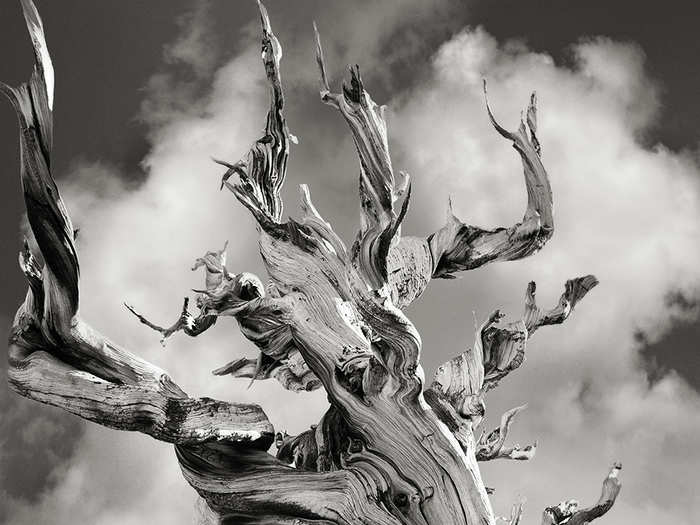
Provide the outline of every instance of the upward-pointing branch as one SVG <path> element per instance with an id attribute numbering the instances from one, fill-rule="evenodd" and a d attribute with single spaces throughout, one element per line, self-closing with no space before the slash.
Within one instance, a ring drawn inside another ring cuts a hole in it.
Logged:
<path id="1" fill-rule="evenodd" d="M 426 392 L 426 398 L 436 411 L 444 415 L 445 422 L 454 429 L 460 428 L 460 417 L 478 426 L 485 412 L 485 394 L 509 374 L 521 366 L 525 358 L 526 342 L 539 326 L 563 323 L 567 319 L 574 307 L 598 282 L 594 276 L 589 275 L 566 281 L 565 290 L 556 306 L 547 312 L 541 310 L 535 303 L 535 282 L 528 283 L 525 301 L 525 312 L 521 320 L 502 325 L 503 314 L 497 310 L 478 328 L 474 346 L 438 367 L 430 387 Z M 493 454 L 484 452 L 484 458 Z"/>
<path id="2" fill-rule="evenodd" d="M 342 84 L 342 93 L 331 93 L 328 81 L 319 33 L 314 23 L 317 62 L 320 72 L 320 96 L 323 101 L 339 110 L 349 126 L 360 161 L 359 191 L 361 207 L 360 228 L 353 249 L 353 262 L 361 271 L 371 288 L 378 289 L 388 282 L 387 257 L 392 241 L 400 236 L 399 228 L 407 210 L 410 197 L 410 186 L 408 176 L 401 172 L 402 180 L 397 184 L 393 170 L 388 145 L 385 106 L 378 106 L 365 89 L 357 65 L 350 67 L 350 82 Z M 396 214 L 393 206 L 398 197 L 406 193 L 400 212 Z"/>
<path id="3" fill-rule="evenodd" d="M 74 243 L 74 232 L 71 222 L 50 171 L 53 140 L 53 103 L 54 71 L 44 36 L 42 23 L 34 4 L 29 0 L 22 0 L 23 13 L 32 42 L 35 59 L 34 69 L 29 81 L 15 88 L 0 82 L 0 89 L 10 100 L 17 113 L 20 127 L 21 167 L 21 177 L 28 220 L 45 262 L 43 272 L 44 292 L 41 304 L 36 304 L 45 331 L 55 337 L 68 330 L 72 319 L 78 310 L 78 297 L 79 265 Z"/>
<path id="4" fill-rule="evenodd" d="M 548 177 L 540 158 L 541 150 L 537 136 L 536 99 L 533 93 L 519 128 L 514 132 L 508 131 L 497 122 L 487 102 L 487 112 L 493 126 L 505 138 L 510 140 L 521 158 L 528 201 L 523 220 L 508 228 L 485 229 L 464 223 L 454 215 L 450 201 L 446 225 L 425 239 L 413 237 L 395 238 L 389 248 L 388 259 L 389 280 L 394 304 L 401 308 L 409 304 L 423 293 L 432 278 L 452 278 L 458 272 L 477 268 L 492 262 L 520 259 L 536 252 L 551 238 L 554 228 L 552 195 Z"/>
<path id="5" fill-rule="evenodd" d="M 536 111 L 536 97 L 534 92 L 517 131 L 512 132 L 505 129 L 495 120 L 487 99 L 486 104 L 488 115 L 495 129 L 505 138 L 512 142 L 522 161 L 528 200 L 527 207 L 522 221 L 509 228 L 500 228 L 489 230 L 463 224 L 449 211 L 448 224 L 429 238 L 434 264 L 434 277 L 450 277 L 456 272 L 473 269 L 490 262 L 520 259 L 538 251 L 552 235 L 554 230 L 552 193 L 548 178 L 541 160 L 541 149 L 536 133 L 537 126 Z M 486 85 L 484 81 L 484 93 L 486 96 Z"/>
<path id="6" fill-rule="evenodd" d="M 259 219 L 280 222 L 283 206 L 279 191 L 285 179 L 289 154 L 290 140 L 296 140 L 290 135 L 284 116 L 284 98 L 281 84 L 280 67 L 282 48 L 272 31 L 268 14 L 266 8 L 258 1 L 262 27 L 262 57 L 270 89 L 270 107 L 267 117 L 264 135 L 254 143 L 245 158 L 234 164 L 215 160 L 228 168 L 222 179 L 222 187 L 225 186 L 231 191 L 255 214 L 263 214 Z M 234 174 L 239 175 L 240 185 L 231 184 L 227 180 Z"/>
<path id="7" fill-rule="evenodd" d="M 620 463 L 616 462 L 612 467 L 608 475 L 603 482 L 602 493 L 597 503 L 589 507 L 579 509 L 579 503 L 575 500 L 570 500 L 563 502 L 556 506 L 546 508 L 543 514 L 542 525 L 585 525 L 607 513 L 612 507 L 619 493 L 621 486 L 618 476 L 622 467 Z"/>

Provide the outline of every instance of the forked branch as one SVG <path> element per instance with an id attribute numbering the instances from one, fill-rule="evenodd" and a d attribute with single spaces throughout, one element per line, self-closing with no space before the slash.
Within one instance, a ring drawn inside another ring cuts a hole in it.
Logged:
<path id="1" fill-rule="evenodd" d="M 541 149 L 537 136 L 536 99 L 534 93 L 516 132 L 507 131 L 495 119 L 487 100 L 487 111 L 492 124 L 503 137 L 511 141 L 521 158 L 528 200 L 523 220 L 508 228 L 485 229 L 463 223 L 454 215 L 450 201 L 446 225 L 426 239 L 411 237 L 395 237 L 388 252 L 388 271 L 393 303 L 400 308 L 405 307 L 422 294 L 432 278 L 453 278 L 456 273 L 477 268 L 492 262 L 520 259 L 536 252 L 551 238 L 553 231 L 553 204 L 549 180 L 541 159 Z"/>
<path id="2" fill-rule="evenodd" d="M 436 371 L 431 388 L 445 395 L 464 417 L 483 414 L 474 411 L 474 407 L 479 407 L 484 394 L 510 373 L 521 366 L 525 358 L 526 341 L 541 326 L 563 323 L 567 319 L 574 307 L 598 282 L 594 276 L 590 275 L 566 281 L 565 290 L 556 306 L 547 311 L 541 310 L 535 303 L 535 282 L 529 283 L 526 291 L 525 310 L 522 319 L 516 322 L 501 325 L 502 313 L 498 310 L 491 314 L 477 331 L 474 348 L 466 351 L 440 366 Z"/>

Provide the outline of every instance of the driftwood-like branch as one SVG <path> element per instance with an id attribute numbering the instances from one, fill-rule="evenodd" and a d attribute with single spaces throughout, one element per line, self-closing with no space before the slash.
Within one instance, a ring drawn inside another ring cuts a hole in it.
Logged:
<path id="1" fill-rule="evenodd" d="M 236 359 L 213 371 L 214 375 L 230 375 L 237 378 L 248 378 L 252 380 L 275 378 L 287 389 L 293 391 L 307 391 L 319 388 L 321 384 L 306 364 L 295 345 L 287 326 L 275 318 L 265 321 L 269 300 L 265 300 L 266 292 L 259 278 L 247 272 L 232 275 L 226 268 L 226 246 L 220 250 L 207 252 L 204 256 L 197 259 L 191 270 L 205 267 L 205 289 L 198 292 L 196 304 L 201 313 L 195 316 L 188 312 L 189 299 L 185 298 L 180 316 L 171 326 L 164 328 L 150 321 L 128 304 L 126 306 L 143 324 L 161 333 L 163 345 L 167 338 L 179 331 L 194 337 L 214 325 L 219 316 L 232 316 L 236 318 L 243 334 L 261 350 L 258 358 L 254 360 L 243 358 Z"/>
<path id="2" fill-rule="evenodd" d="M 141 323 L 162 334 L 161 344 L 164 346 L 167 339 L 178 331 L 182 331 L 188 335 L 193 336 L 198 335 L 215 324 L 216 320 L 216 316 L 211 315 L 207 316 L 195 317 L 188 312 L 189 298 L 185 296 L 180 315 L 176 321 L 168 327 L 162 327 L 150 321 L 145 317 L 136 311 L 131 305 L 124 303 L 125 307 L 138 318 Z"/>
<path id="3" fill-rule="evenodd" d="M 502 415 L 500 426 L 487 434 L 483 433 L 477 444 L 476 458 L 480 461 L 486 461 L 500 458 L 519 460 L 530 460 L 535 454 L 537 446 L 536 442 L 521 449 L 517 444 L 513 446 L 506 446 L 505 443 L 512 422 L 519 412 L 525 409 L 525 405 L 513 408 Z"/>
<path id="4" fill-rule="evenodd" d="M 505 138 L 511 141 L 522 160 L 528 197 L 527 207 L 522 221 L 509 228 L 500 228 L 493 230 L 483 230 L 477 227 L 464 225 L 450 211 L 447 225 L 430 237 L 429 241 L 434 260 L 434 277 L 449 277 L 455 272 L 477 268 L 488 262 L 514 260 L 522 258 L 538 251 L 552 235 L 554 230 L 552 194 L 548 178 L 540 158 L 541 150 L 536 133 L 537 124 L 536 111 L 536 96 L 533 94 L 517 131 L 511 132 L 502 127 L 496 120 L 487 101 L 487 111 L 494 128 Z M 484 81 L 484 92 L 486 95 L 486 85 Z"/>
<path id="5" fill-rule="evenodd" d="M 585 508 L 579 509 L 579 503 L 575 500 L 570 500 L 563 502 L 556 506 L 546 508 L 543 514 L 542 525 L 585 525 L 607 513 L 612 507 L 619 493 L 621 486 L 618 476 L 622 467 L 620 463 L 615 463 L 612 467 L 607 477 L 604 479 L 601 496 L 596 504 Z"/>
<path id="6" fill-rule="evenodd" d="M 460 416 L 472 420 L 478 424 L 485 411 L 484 396 L 489 389 L 493 388 L 507 375 L 521 366 L 525 358 L 526 341 L 540 326 L 563 323 L 567 319 L 574 307 L 598 282 L 594 276 L 590 275 L 566 281 L 565 290 L 556 306 L 545 312 L 535 305 L 535 282 L 529 283 L 526 292 L 525 311 L 521 320 L 503 325 L 499 324 L 504 315 L 498 310 L 491 314 L 477 331 L 474 348 L 466 351 L 440 366 L 435 373 L 430 389 L 436 391 L 431 399 L 444 399 L 452 405 Z"/>
<path id="7" fill-rule="evenodd" d="M 378 106 L 364 88 L 358 65 L 350 67 L 350 82 L 342 84 L 342 94 L 332 93 L 328 82 L 319 33 L 314 24 L 316 40 L 316 56 L 320 72 L 321 84 L 320 96 L 323 101 L 339 110 L 350 129 L 360 161 L 360 180 L 359 185 L 361 209 L 361 226 L 353 248 L 353 260 L 372 288 L 381 288 L 388 280 L 387 257 L 391 244 L 397 234 L 410 200 L 410 184 L 408 175 L 401 172 L 402 179 L 397 185 L 393 171 L 388 146 L 385 106 Z M 400 213 L 395 215 L 393 204 L 402 194 L 406 194 Z"/>
<path id="8" fill-rule="evenodd" d="M 448 208 L 447 225 L 425 239 L 407 237 L 399 239 L 391 246 L 389 254 L 389 273 L 394 303 L 400 307 L 406 306 L 422 294 L 431 278 L 453 278 L 455 273 L 476 268 L 492 262 L 517 260 L 537 252 L 551 237 L 554 230 L 552 193 L 547 173 L 541 161 L 541 148 L 537 135 L 536 98 L 533 93 L 517 132 L 510 132 L 496 121 L 487 100 L 486 107 L 491 122 L 500 135 L 511 141 L 522 160 L 528 200 L 523 220 L 508 228 L 499 228 L 488 230 L 462 223 L 453 213 L 451 202 Z M 483 89 L 486 95 L 486 83 Z"/>
<path id="9" fill-rule="evenodd" d="M 400 309 L 420 295 L 432 277 L 444 277 L 494 261 L 516 259 L 534 253 L 551 235 L 553 226 L 549 182 L 540 161 L 533 99 L 517 133 L 505 131 L 489 114 L 497 131 L 512 142 L 523 162 L 529 204 L 522 222 L 508 229 L 484 230 L 463 224 L 452 216 L 448 225 L 427 239 L 400 236 L 410 197 L 408 175 L 392 172 L 383 106 L 376 105 L 364 87 L 356 65 L 340 94 L 331 92 L 317 30 L 316 37 L 322 99 L 339 111 L 350 128 L 360 161 L 360 225 L 351 250 L 314 208 L 307 186 L 301 185 L 301 217 L 283 221 L 281 196 L 292 137 L 285 121 L 280 65 L 282 51 L 261 4 L 262 58 L 270 91 L 270 105 L 263 135 L 239 162 L 216 161 L 228 168 L 221 181 L 250 212 L 258 225 L 260 251 L 271 282 L 266 288 L 255 274 L 228 272 L 225 247 L 197 258 L 193 269 L 205 268 L 205 289 L 195 291 L 197 314 L 189 313 L 187 298 L 174 324 L 161 327 L 127 305 L 140 322 L 167 338 L 180 331 L 196 337 L 223 317 L 235 317 L 242 332 L 260 351 L 258 359 L 238 358 L 213 372 L 254 380 L 274 377 L 290 390 L 325 389 L 331 406 L 319 423 L 297 436 L 277 435 L 260 406 L 189 397 L 161 370 L 109 341 L 84 323 L 78 315 L 79 273 L 73 228 L 51 173 L 53 73 L 39 17 L 31 0 L 21 0 L 34 48 L 36 63 L 30 82 L 17 88 L 0 85 L 17 111 L 21 129 L 22 181 L 29 222 L 39 250 L 35 257 L 26 241 L 19 263 L 29 283 L 27 297 L 18 311 L 11 331 L 8 375 L 11 387 L 26 397 L 58 407 L 111 428 L 139 431 L 174 445 L 183 475 L 202 498 L 201 515 L 210 522 L 247 524 L 420 525 L 494 525 L 495 519 L 476 461 L 505 457 L 525 460 L 535 449 L 504 445 L 511 422 L 522 406 L 505 413 L 499 427 L 476 441 L 473 433 L 485 411 L 484 393 L 523 362 L 525 340 L 540 326 L 563 322 L 579 299 L 598 282 L 591 276 L 569 281 L 558 305 L 545 313 L 534 304 L 534 283 L 528 287 L 525 316 L 519 322 L 501 326 L 498 311 L 480 327 L 475 346 L 438 369 L 431 387 L 425 390 L 420 358 L 422 343 L 416 328 Z M 604 513 L 615 499 L 620 484 L 611 473 L 599 505 L 581 511 L 546 509 L 550 524 L 583 523 Z M 523 507 L 514 509 L 510 525 L 519 523 Z M 266 452 L 274 440 L 278 457 Z"/>
<path id="10" fill-rule="evenodd" d="M 20 258 L 21 266 L 30 283 L 27 299 L 18 311 L 11 331 L 8 378 L 11 386 L 22 395 L 65 409 L 87 419 L 115 428 L 141 431 L 161 440 L 184 445 L 209 441 L 230 441 L 267 448 L 275 433 L 261 409 L 254 405 L 233 404 L 207 399 L 190 399 L 163 371 L 115 345 L 85 324 L 77 315 L 79 297 L 78 280 L 79 270 L 72 225 L 50 171 L 52 127 L 53 71 L 38 13 L 31 0 L 22 0 L 22 7 L 34 48 L 36 63 L 30 82 L 14 89 L 2 83 L 2 90 L 12 102 L 19 118 L 22 159 L 21 177 L 30 225 L 45 264 L 42 269 L 26 243 Z"/>
<path id="11" fill-rule="evenodd" d="M 225 186 L 235 193 L 235 188 L 227 181 L 231 176 L 238 175 L 241 185 L 245 187 L 247 197 L 269 216 L 270 220 L 279 221 L 282 213 L 282 203 L 279 192 L 285 178 L 291 138 L 283 113 L 284 103 L 280 72 L 280 62 L 282 55 L 282 47 L 272 31 L 268 14 L 264 6 L 258 1 L 261 16 L 262 32 L 262 57 L 270 90 L 270 107 L 267 117 L 264 135 L 254 143 L 245 158 L 232 165 L 222 161 L 216 161 L 229 168 L 222 179 L 222 187 Z"/>

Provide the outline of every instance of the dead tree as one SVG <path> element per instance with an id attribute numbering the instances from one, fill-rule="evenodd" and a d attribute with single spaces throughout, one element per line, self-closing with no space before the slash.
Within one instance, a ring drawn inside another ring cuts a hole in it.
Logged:
<path id="1" fill-rule="evenodd" d="M 526 341 L 541 326 L 563 322 L 576 304 L 598 282 L 592 275 L 569 280 L 558 304 L 548 311 L 535 304 L 535 283 L 528 284 L 522 319 L 505 324 L 497 310 L 479 328 L 474 346 L 441 366 L 427 386 L 420 363 L 421 337 L 402 309 L 420 296 L 433 278 L 443 278 L 493 262 L 519 259 L 538 251 L 553 234 L 552 197 L 536 134 L 536 103 L 534 94 L 517 131 L 512 132 L 498 124 L 487 105 L 493 127 L 512 144 L 522 160 L 528 203 L 522 221 L 510 227 L 490 230 L 464 224 L 450 212 L 446 226 L 426 237 L 401 236 L 401 224 L 407 212 L 411 193 L 408 175 L 394 173 L 388 148 L 384 108 L 376 105 L 363 86 L 358 66 L 350 68 L 350 78 L 338 94 L 330 89 L 318 33 L 316 37 L 322 101 L 339 111 L 350 129 L 360 160 L 359 192 L 361 207 L 359 232 L 349 250 L 313 206 L 308 187 L 301 185 L 301 218 L 283 221 L 280 191 L 285 178 L 291 139 L 285 120 L 280 70 L 281 49 L 262 4 L 262 57 L 271 95 L 264 132 L 241 161 L 228 164 L 222 182 L 251 213 L 258 225 L 260 251 L 269 275 L 269 286 L 252 274 L 228 272 L 224 250 L 207 253 L 194 264 L 206 270 L 205 288 L 196 297 L 197 314 L 189 313 L 187 300 L 175 325 L 162 329 L 134 311 L 140 320 L 168 337 L 179 330 L 196 337 L 223 316 L 235 317 L 244 335 L 261 350 L 258 360 L 235 360 L 214 373 L 257 379 L 275 378 L 290 390 L 325 389 L 331 406 L 316 426 L 297 436 L 277 435 L 260 406 L 189 397 L 166 373 L 115 344 L 87 325 L 79 315 L 79 261 L 72 224 L 51 173 L 53 84 L 54 76 L 41 21 L 31 0 L 21 1 L 36 60 L 30 80 L 16 88 L 0 85 L 20 118 L 21 178 L 28 220 L 39 251 L 34 254 L 26 242 L 19 261 L 30 287 L 16 315 L 9 340 L 9 385 L 19 394 L 111 428 L 142 432 L 174 445 L 184 477 L 200 495 L 212 522 L 244 524 L 495 524 L 495 519 L 477 463 L 498 458 L 530 459 L 536 448 L 506 445 L 509 426 L 522 406 L 505 413 L 498 429 L 474 437 L 485 411 L 485 394 L 524 362 Z M 612 505 L 620 488 L 617 464 L 604 482 L 600 502 L 582 510 L 572 500 L 544 510 L 543 524 L 585 524 L 605 513 Z M 519 523 L 522 507 L 515 505 L 509 523 Z M 276 441 L 276 456 L 267 452 Z"/>

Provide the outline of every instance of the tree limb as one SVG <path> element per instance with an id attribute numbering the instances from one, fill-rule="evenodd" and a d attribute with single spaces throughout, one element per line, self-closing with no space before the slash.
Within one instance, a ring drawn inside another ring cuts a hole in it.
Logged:
<path id="1" fill-rule="evenodd" d="M 607 513 L 612 507 L 619 493 L 621 486 L 618 476 L 622 467 L 620 463 L 616 462 L 612 467 L 608 476 L 604 479 L 601 496 L 596 504 L 582 509 L 578 508 L 579 503 L 575 500 L 565 501 L 556 506 L 546 508 L 543 514 L 542 525 L 585 525 Z"/>
<path id="2" fill-rule="evenodd" d="M 528 200 L 527 207 L 522 221 L 508 228 L 485 229 L 463 223 L 454 215 L 450 201 L 446 225 L 426 239 L 406 237 L 397 240 L 389 250 L 390 268 L 390 279 L 394 296 L 394 303 L 400 307 L 406 306 L 421 295 L 432 278 L 453 278 L 455 273 L 480 267 L 487 263 L 519 259 L 537 252 L 551 237 L 554 230 L 552 193 L 547 173 L 541 161 L 541 149 L 536 133 L 536 98 L 533 94 L 517 132 L 509 132 L 495 120 L 487 99 L 486 104 L 488 114 L 492 124 L 501 135 L 512 142 L 522 161 Z"/>
<path id="3" fill-rule="evenodd" d="M 253 144 L 246 157 L 233 165 L 219 160 L 215 161 L 229 168 L 222 179 L 222 185 L 236 193 L 236 188 L 227 181 L 234 173 L 239 176 L 240 184 L 246 188 L 246 197 L 256 203 L 258 208 L 272 220 L 277 222 L 281 219 L 283 205 L 279 193 L 285 178 L 290 145 L 290 135 L 283 112 L 284 104 L 279 65 L 282 55 L 282 49 L 272 30 L 266 8 L 258 1 L 261 19 L 262 33 L 262 57 L 270 90 L 270 108 L 268 112 L 264 135 Z"/>
<path id="4" fill-rule="evenodd" d="M 530 335 L 540 326 L 563 323 L 567 319 L 574 307 L 598 282 L 593 275 L 567 280 L 564 293 L 555 307 L 545 313 L 535 305 L 535 282 L 529 283 L 526 291 L 525 310 L 521 321 L 500 325 L 503 314 L 496 309 L 477 330 L 474 348 L 466 351 L 440 366 L 435 372 L 432 383 L 425 393 L 425 399 L 441 420 L 452 430 L 461 445 L 464 440 L 463 435 L 465 425 L 474 428 L 480 424 L 485 413 L 485 394 L 507 375 L 521 366 L 525 358 L 526 343 Z M 513 459 L 530 459 L 535 453 L 536 443 L 521 449 L 517 446 L 505 448 L 501 438 L 505 439 L 510 420 L 520 409 L 504 414 L 501 427 L 487 436 L 481 436 L 488 441 L 477 445 L 477 459 L 486 460 L 502 457 Z M 496 444 L 491 443 L 490 437 L 494 438 Z M 454 411 L 450 411 L 446 406 L 451 406 Z"/>
<path id="5" fill-rule="evenodd" d="M 139 431 L 160 440 L 176 444 L 179 456 L 187 462 L 182 466 L 198 490 L 210 496 L 209 504 L 216 503 L 216 473 L 205 469 L 198 473 L 191 455 L 216 456 L 218 447 L 230 451 L 227 461 L 237 464 L 226 483 L 234 484 L 233 474 L 252 468 L 262 461 L 273 471 L 284 466 L 263 451 L 273 442 L 274 430 L 259 406 L 188 397 L 163 371 L 107 340 L 78 317 L 78 262 L 72 225 L 50 171 L 53 75 L 40 20 L 32 1 L 22 0 L 22 6 L 34 47 L 37 62 L 30 82 L 15 89 L 2 84 L 2 92 L 10 98 L 19 116 L 22 154 L 22 181 L 30 225 L 45 265 L 42 269 L 26 243 L 19 262 L 30 283 L 27 299 L 19 308 L 11 331 L 8 375 L 10 386 L 20 394 L 43 403 L 57 406 L 84 418 L 112 428 Z M 206 314 L 211 308 L 231 309 L 224 297 L 214 294 L 201 304 Z M 240 278 L 236 283 L 221 282 L 241 297 Z M 332 482 L 343 492 L 348 489 L 336 480 Z M 298 506 L 289 517 L 305 512 Z M 247 456 L 246 451 L 257 450 L 260 454 Z M 314 483 L 312 476 L 307 474 L 309 486 Z M 397 523 L 386 519 L 382 523 Z"/>
<path id="6" fill-rule="evenodd" d="M 303 523 L 326 523 L 342 525 L 398 525 L 403 523 L 366 494 L 377 494 L 381 490 L 370 477 L 353 468 L 322 473 L 305 471 L 284 465 L 268 454 L 246 449 L 241 451 L 230 445 L 222 445 L 215 447 L 175 447 L 185 478 L 221 517 L 223 523 L 248 524 L 294 523 L 293 519 L 299 519 Z"/>
<path id="7" fill-rule="evenodd" d="M 504 446 L 509 426 L 519 407 L 504 414 L 499 428 L 475 442 L 473 431 L 484 414 L 484 393 L 523 362 L 525 341 L 539 326 L 563 322 L 579 299 L 598 282 L 591 276 L 570 281 L 558 306 L 544 313 L 534 304 L 534 285 L 529 286 L 523 320 L 502 327 L 496 311 L 478 331 L 475 347 L 440 367 L 430 388 L 423 392 L 420 334 L 400 309 L 421 294 L 431 277 L 442 277 L 495 260 L 511 260 L 533 253 L 552 235 L 551 192 L 539 156 L 533 99 L 518 132 L 503 130 L 488 112 L 497 131 L 513 142 L 523 161 L 529 203 L 523 221 L 511 228 L 488 231 L 453 222 L 426 240 L 402 239 L 399 230 L 411 197 L 407 175 L 397 180 L 391 167 L 384 114 L 364 89 L 357 66 L 340 94 L 330 93 L 319 37 L 316 33 L 323 100 L 340 110 L 350 128 L 360 159 L 361 226 L 351 252 L 315 208 L 306 185 L 301 186 L 301 218 L 282 221 L 281 187 L 285 177 L 291 137 L 284 118 L 280 66 L 282 51 L 261 4 L 262 56 L 271 95 L 264 134 L 239 163 L 218 162 L 228 167 L 221 181 L 252 214 L 258 225 L 260 251 L 272 284 L 266 289 L 254 274 L 227 272 L 224 248 L 197 259 L 194 268 L 205 267 L 205 289 L 197 292 L 198 316 L 189 313 L 187 300 L 174 324 L 163 328 L 129 308 L 143 324 L 161 333 L 164 339 L 181 330 L 195 337 L 222 316 L 236 317 L 243 334 L 260 349 L 259 359 L 237 359 L 214 372 L 249 378 L 276 377 L 290 389 L 325 387 L 331 407 L 317 425 L 297 436 L 278 435 L 278 458 L 266 453 L 275 432 L 259 406 L 188 397 L 163 371 L 110 342 L 79 319 L 78 263 L 72 226 L 50 171 L 53 75 L 40 21 L 32 0 L 21 0 L 35 51 L 36 66 L 30 82 L 17 88 L 0 85 L 18 112 L 21 127 L 22 179 L 30 225 L 39 246 L 36 258 L 26 242 L 19 263 L 29 282 L 29 292 L 13 323 L 10 344 L 9 384 L 21 394 L 115 429 L 136 430 L 173 444 L 184 476 L 205 501 L 204 516 L 209 522 L 246 524 L 293 523 L 416 525 L 436 523 L 493 525 L 495 521 L 476 459 L 520 458 L 531 450 Z M 570 512 L 566 522 L 580 523 L 606 512 L 620 489 L 611 473 L 597 506 Z M 515 510 L 510 525 L 518 523 L 522 510 Z M 393 203 L 404 196 L 398 213 Z M 544 515 L 558 516 L 550 507 Z"/>
<path id="8" fill-rule="evenodd" d="M 510 447 L 506 446 L 505 442 L 512 422 L 519 412 L 525 409 L 526 405 L 513 408 L 502 415 L 500 426 L 487 434 L 483 433 L 477 444 L 476 458 L 480 461 L 486 461 L 500 458 L 519 460 L 529 460 L 535 455 L 537 444 L 536 442 L 521 449 L 517 444 Z"/>
<path id="9" fill-rule="evenodd" d="M 319 34 L 314 23 L 317 62 L 320 71 L 321 85 L 320 93 L 322 101 L 338 109 L 350 128 L 360 161 L 359 187 L 361 207 L 361 223 L 359 232 L 353 248 L 353 261 L 372 288 L 378 289 L 388 282 L 387 255 L 407 210 L 410 197 L 410 185 L 408 175 L 402 172 L 402 180 L 396 184 L 389 153 L 385 115 L 385 106 L 378 106 L 364 88 L 358 65 L 350 67 L 350 82 L 342 84 L 342 93 L 338 94 L 330 92 Z M 400 214 L 396 215 L 393 206 L 398 197 L 406 193 Z"/>
<path id="10" fill-rule="evenodd" d="M 473 409 L 480 406 L 480 401 L 486 391 L 496 386 L 500 380 L 514 370 L 520 367 L 524 360 L 526 343 L 531 334 L 541 326 L 562 323 L 568 318 L 574 307 L 598 282 L 594 276 L 590 275 L 567 281 L 562 295 L 557 306 L 545 313 L 536 306 L 534 297 L 535 282 L 529 283 L 526 292 L 525 311 L 520 321 L 503 325 L 499 324 L 504 315 L 496 309 L 477 331 L 474 349 L 470 349 L 437 368 L 431 388 L 438 390 L 446 396 L 460 413 L 467 417 L 473 414 L 482 415 L 483 411 Z"/>
<path id="11" fill-rule="evenodd" d="M 515 260 L 531 255 L 540 249 L 552 235 L 554 230 L 552 195 L 548 177 L 540 159 L 541 153 L 540 145 L 536 133 L 536 96 L 533 94 L 519 127 L 515 132 L 508 131 L 497 122 L 486 99 L 487 112 L 494 128 L 505 138 L 511 141 L 522 160 L 528 197 L 527 207 L 522 221 L 509 228 L 486 230 L 477 227 L 465 225 L 454 216 L 450 206 L 448 224 L 429 238 L 429 242 L 434 263 L 434 277 L 449 277 L 456 272 L 477 268 L 488 262 Z M 484 93 L 486 96 L 486 85 L 484 81 Z"/>

